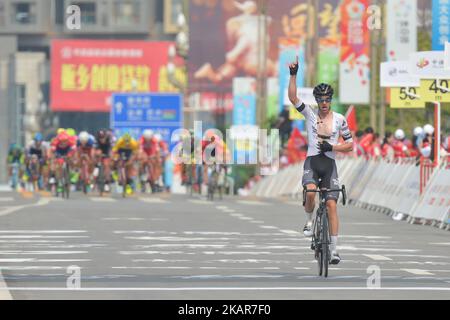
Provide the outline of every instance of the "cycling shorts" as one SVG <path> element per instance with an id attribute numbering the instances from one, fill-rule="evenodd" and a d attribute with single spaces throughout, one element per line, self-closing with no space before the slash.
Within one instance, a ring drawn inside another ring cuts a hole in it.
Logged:
<path id="1" fill-rule="evenodd" d="M 120 158 L 124 157 L 127 162 L 131 157 L 133 151 L 129 149 L 118 149 L 118 153 L 120 156 Z"/>
<path id="2" fill-rule="evenodd" d="M 334 189 L 340 189 L 339 183 L 336 164 L 334 159 L 332 159 L 322 154 L 313 156 L 307 157 L 304 164 L 304 168 L 302 180 L 302 185 L 305 186 L 309 184 L 313 184 L 321 188 Z M 336 191 L 327 193 L 326 200 L 338 200 L 339 196 L 339 192 Z M 319 179 L 321 180 L 319 183 Z"/>

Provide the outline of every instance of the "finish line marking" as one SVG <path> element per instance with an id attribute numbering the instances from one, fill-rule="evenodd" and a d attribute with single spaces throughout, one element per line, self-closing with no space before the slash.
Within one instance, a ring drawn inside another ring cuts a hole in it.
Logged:
<path id="1" fill-rule="evenodd" d="M 288 291 L 318 291 L 331 290 L 338 291 L 342 290 L 349 291 L 422 291 L 450 291 L 450 288 L 442 287 L 383 287 L 379 288 L 359 287 L 208 287 L 190 287 L 166 288 L 162 287 L 148 288 L 143 287 L 131 288 L 104 287 L 90 288 L 52 288 L 45 287 L 41 288 L 35 287 L 8 287 L 10 288 L 0 287 L 0 292 L 5 291 L 76 291 L 150 291 L 268 291 L 279 291 L 283 290 Z"/>

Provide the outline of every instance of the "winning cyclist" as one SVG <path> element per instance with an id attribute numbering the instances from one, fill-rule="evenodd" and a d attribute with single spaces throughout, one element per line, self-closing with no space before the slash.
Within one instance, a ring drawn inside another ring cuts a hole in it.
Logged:
<path id="1" fill-rule="evenodd" d="M 339 189 L 339 184 L 335 160 L 335 152 L 349 152 L 353 150 L 352 135 L 350 131 L 346 120 L 344 116 L 335 112 L 331 111 L 331 104 L 333 93 L 332 87 L 327 84 L 321 83 L 314 88 L 313 94 L 318 104 L 318 109 L 313 109 L 311 106 L 304 103 L 297 97 L 296 77 L 299 65 L 297 56 L 296 62 L 289 65 L 290 72 L 289 95 L 290 100 L 297 110 L 303 114 L 306 120 L 306 126 L 308 134 L 308 148 L 307 157 L 304 164 L 304 169 L 302 181 L 302 185 L 307 187 L 307 189 L 317 189 L 318 186 L 322 188 Z M 337 250 L 337 243 L 339 223 L 337 212 L 337 201 L 339 196 L 339 192 L 329 192 L 326 197 L 326 202 L 330 224 L 331 246 L 331 257 L 330 264 L 338 264 L 341 260 Z M 307 193 L 305 208 L 307 221 L 303 230 L 304 235 L 308 237 L 312 236 L 312 216 L 315 204 L 315 193 Z M 338 144 L 338 140 L 341 135 L 344 140 L 344 144 Z M 319 186 L 319 178 L 322 180 Z"/>
<path id="2" fill-rule="evenodd" d="M 139 152 L 140 165 L 141 181 L 142 185 L 145 186 L 146 182 L 149 182 L 154 193 L 155 189 L 155 184 L 157 176 L 159 161 L 160 163 L 160 149 L 157 141 L 152 130 L 145 129 L 139 142 L 140 151 Z M 148 171 L 147 175 L 145 172 L 145 168 L 147 165 Z"/>

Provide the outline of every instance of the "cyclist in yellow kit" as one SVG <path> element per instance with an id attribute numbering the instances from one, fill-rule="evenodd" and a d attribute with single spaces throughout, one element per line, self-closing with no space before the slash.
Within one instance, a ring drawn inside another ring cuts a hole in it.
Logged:
<path id="1" fill-rule="evenodd" d="M 137 154 L 139 150 L 139 143 L 126 132 L 122 137 L 119 138 L 115 145 L 112 149 L 114 161 L 118 161 L 121 159 L 125 159 L 125 166 L 127 173 L 127 179 L 126 183 L 127 193 L 131 192 L 132 177 L 134 173 L 133 170 L 133 164 L 137 157 Z"/>

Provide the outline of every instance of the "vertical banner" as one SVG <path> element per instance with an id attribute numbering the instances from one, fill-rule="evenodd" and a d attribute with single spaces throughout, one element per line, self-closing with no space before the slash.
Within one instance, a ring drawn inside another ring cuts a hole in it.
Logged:
<path id="1" fill-rule="evenodd" d="M 279 83 L 278 78 L 271 77 L 273 78 L 267 78 L 267 118 L 270 118 L 274 116 L 277 116 L 278 112 L 278 102 L 280 98 L 279 91 Z"/>
<path id="2" fill-rule="evenodd" d="M 340 42 L 339 25 L 341 16 L 340 11 L 340 0 L 319 0 L 319 11 L 318 15 L 319 21 L 319 27 L 318 31 L 319 41 L 319 51 L 317 77 L 317 82 L 330 84 L 333 88 L 337 89 L 334 91 L 338 93 L 337 87 L 339 78 L 339 65 L 340 61 L 339 57 L 340 47 Z M 339 112 L 339 102 L 339 95 L 336 94 L 333 99 L 333 108 Z"/>
<path id="3" fill-rule="evenodd" d="M 432 3 L 432 51 L 440 51 L 445 49 L 445 42 L 449 41 L 450 27 L 450 1 L 444 0 L 433 0 Z"/>
<path id="4" fill-rule="evenodd" d="M 370 35 L 366 24 L 368 17 L 367 12 L 368 0 L 343 0 L 341 8 L 341 31 L 340 70 L 339 93 L 341 103 L 351 103 L 368 104 L 370 99 L 370 82 L 369 78 L 370 68 L 370 59 L 369 55 L 370 45 Z"/>
<path id="5" fill-rule="evenodd" d="M 238 134 L 233 134 L 235 146 L 234 149 L 234 157 L 237 159 L 244 159 L 248 155 L 252 160 L 256 155 L 256 146 L 257 138 L 254 134 L 256 122 L 256 78 L 245 77 L 247 78 L 234 78 L 233 83 L 233 100 L 234 104 L 233 113 L 233 124 L 231 129 L 234 133 L 238 132 Z"/>
<path id="6" fill-rule="evenodd" d="M 417 51 L 417 0 L 388 0 L 387 5 L 387 33 L 386 56 L 389 61 L 408 60 L 410 53 Z"/>

